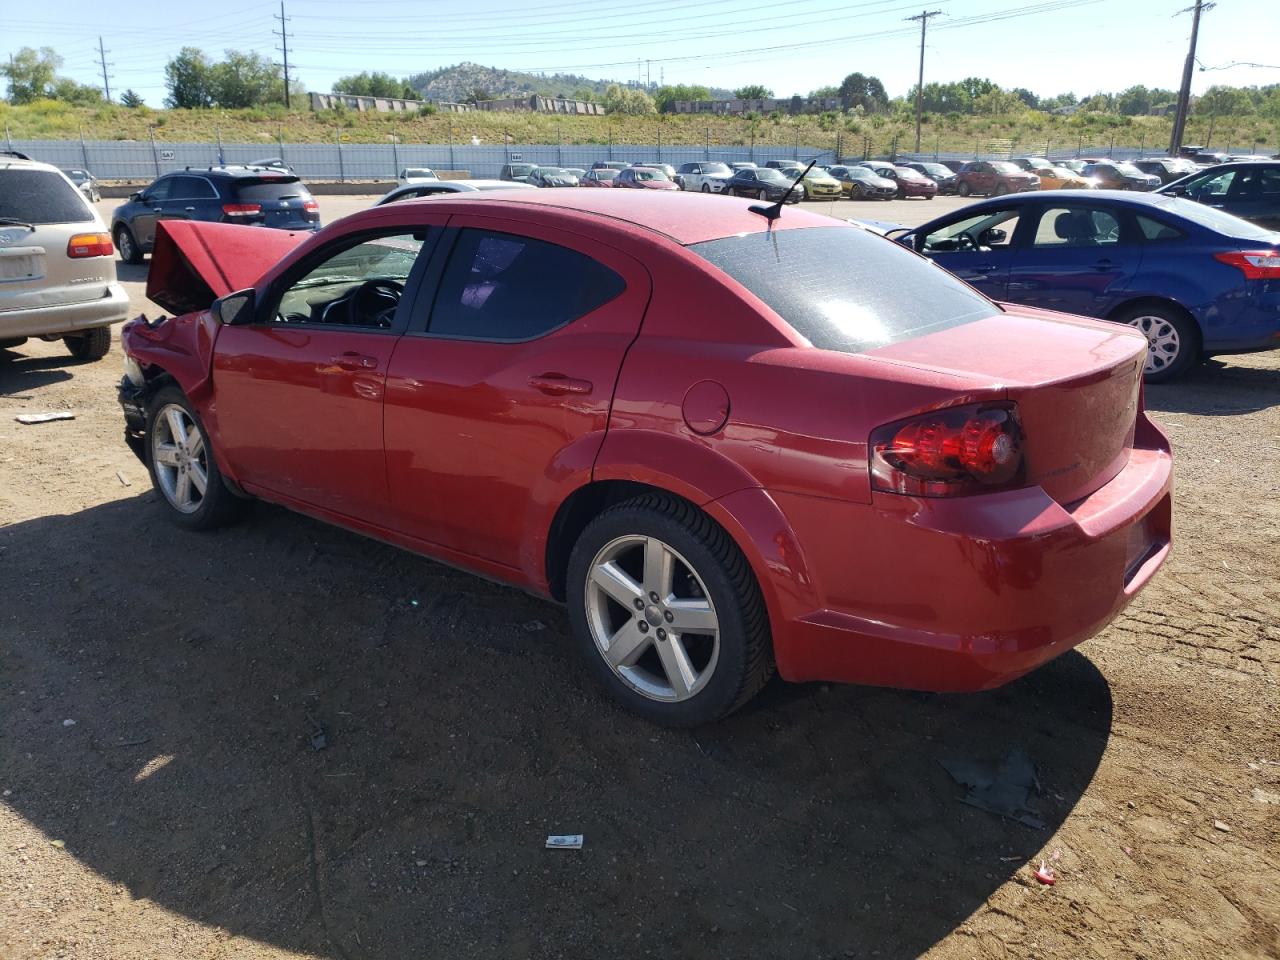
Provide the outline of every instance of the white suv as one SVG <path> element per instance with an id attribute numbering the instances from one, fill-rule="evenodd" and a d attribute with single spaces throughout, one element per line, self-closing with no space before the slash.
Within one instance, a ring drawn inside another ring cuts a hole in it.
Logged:
<path id="1" fill-rule="evenodd" d="M 110 348 L 110 325 L 127 319 L 128 297 L 118 282 L 112 240 L 100 216 L 68 178 L 53 165 L 32 161 L 20 154 L 0 152 L 0 348 L 19 346 L 32 336 L 52 341 L 62 339 L 76 360 L 89 361 L 103 358 Z"/>
<path id="2" fill-rule="evenodd" d="M 733 172 L 725 163 L 705 161 L 682 164 L 677 173 L 677 181 L 683 190 L 710 193 L 722 193 Z"/>

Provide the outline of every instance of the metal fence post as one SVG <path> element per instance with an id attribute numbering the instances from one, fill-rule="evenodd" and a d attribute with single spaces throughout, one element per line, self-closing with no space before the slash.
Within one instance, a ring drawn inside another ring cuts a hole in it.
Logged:
<path id="1" fill-rule="evenodd" d="M 1113 132 L 1110 139 L 1110 143 L 1108 155 L 1109 158 L 1114 158 L 1115 136 Z"/>
<path id="2" fill-rule="evenodd" d="M 155 137 L 155 129 L 154 125 L 149 125 L 150 138 L 152 150 L 156 178 L 160 177 L 160 168 Z"/>
<path id="3" fill-rule="evenodd" d="M 456 169 L 452 120 L 450 119 L 448 123 L 449 149 L 449 164 L 451 170 Z"/>
<path id="4" fill-rule="evenodd" d="M 750 146 L 749 159 L 754 162 L 755 136 L 755 130 L 754 123 L 752 123 L 750 129 Z"/>
<path id="5" fill-rule="evenodd" d="M 657 128 L 657 158 L 660 163 L 662 159 L 662 115 L 658 113 Z"/>
<path id="6" fill-rule="evenodd" d="M 277 135 L 277 142 L 281 161 L 287 163 L 285 155 L 284 143 L 282 126 L 278 126 Z"/>
<path id="7" fill-rule="evenodd" d="M 79 128 L 79 134 L 82 151 L 82 157 L 85 169 L 89 171 L 91 166 L 89 160 L 86 143 L 83 134 L 82 124 Z"/>
<path id="8" fill-rule="evenodd" d="M 836 145 L 835 155 L 833 159 L 836 164 L 841 163 L 842 151 L 842 131 L 837 130 Z"/>
<path id="9" fill-rule="evenodd" d="M 560 123 L 557 119 L 556 125 L 557 145 L 557 167 L 563 167 L 562 132 Z"/>
<path id="10" fill-rule="evenodd" d="M 796 132 L 793 139 L 793 160 L 799 161 L 799 134 Z"/>
<path id="11" fill-rule="evenodd" d="M 608 147 L 607 158 L 612 161 L 613 158 L 613 129 L 611 123 L 608 127 Z"/>
<path id="12" fill-rule="evenodd" d="M 708 161 L 711 159 L 711 129 L 708 123 L 706 130 L 706 142 L 704 159 Z"/>
<path id="13" fill-rule="evenodd" d="M 337 152 L 339 175 L 339 182 L 345 182 L 345 173 L 340 130 L 335 130 L 335 140 Z"/>
<path id="14" fill-rule="evenodd" d="M 400 169 L 398 159 L 398 146 L 399 136 L 393 133 L 391 143 L 393 155 L 393 176 L 398 179 Z"/>
<path id="15" fill-rule="evenodd" d="M 506 157 L 506 163 L 510 164 L 511 160 L 510 156 L 509 141 L 509 133 L 505 128 L 503 132 L 504 136 L 504 149 Z"/>
<path id="16" fill-rule="evenodd" d="M 6 123 L 5 130 L 5 134 L 7 146 L 7 150 L 12 152 L 13 148 L 12 138 L 11 138 L 9 126 Z"/>

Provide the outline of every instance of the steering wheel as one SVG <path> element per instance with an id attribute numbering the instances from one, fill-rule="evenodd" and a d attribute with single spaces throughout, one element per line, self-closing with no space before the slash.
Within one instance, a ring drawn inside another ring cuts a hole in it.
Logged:
<path id="1" fill-rule="evenodd" d="M 973 250 L 977 250 L 979 245 L 975 238 L 970 234 L 966 232 L 958 233 L 954 238 L 956 242 L 958 251 Z"/>
<path id="2" fill-rule="evenodd" d="M 390 327 L 400 298 L 404 288 L 402 284 L 396 281 L 384 278 L 375 278 L 363 282 L 350 296 L 348 300 L 349 323 L 358 326 Z"/>

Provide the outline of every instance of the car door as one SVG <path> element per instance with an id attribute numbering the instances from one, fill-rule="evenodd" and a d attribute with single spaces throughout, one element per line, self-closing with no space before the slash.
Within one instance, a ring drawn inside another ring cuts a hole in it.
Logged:
<path id="1" fill-rule="evenodd" d="M 173 177 L 162 177 L 144 191 L 137 204 L 130 226 L 136 240 L 148 249 L 154 244 L 155 222 L 165 211 L 169 196 Z"/>
<path id="2" fill-rule="evenodd" d="M 913 239 L 916 250 L 933 260 L 992 299 L 1004 301 L 1017 242 L 1019 243 L 1022 215 L 1027 207 L 1023 204 L 987 205 L 980 213 L 968 213 L 922 228 Z"/>
<path id="3" fill-rule="evenodd" d="M 558 473 L 590 467 L 603 440 L 616 380 L 625 352 L 638 333 L 651 290 L 647 270 L 627 254 L 579 235 L 498 217 L 454 216 L 431 273 L 440 275 L 429 315 L 418 315 L 397 348 L 388 377 L 385 422 L 386 450 L 392 500 L 402 532 L 509 568 L 541 568 L 540 558 L 521 558 L 520 547 L 526 520 L 556 486 Z"/>
<path id="4" fill-rule="evenodd" d="M 1131 285 L 1141 266 L 1143 246 L 1129 215 L 1122 207 L 1081 201 L 1046 204 L 1040 207 L 1038 219 L 1029 213 L 1026 233 L 1028 242 L 1015 251 L 1005 297 L 1011 302 L 1099 318 L 1108 314 Z"/>
<path id="5" fill-rule="evenodd" d="M 389 507 L 382 427 L 386 376 L 393 349 L 407 322 L 414 286 L 445 220 L 415 213 L 415 225 L 344 234 L 325 245 L 260 292 L 255 323 L 222 327 L 214 348 L 213 379 L 221 451 L 242 484 L 251 490 L 374 524 L 387 523 Z"/>

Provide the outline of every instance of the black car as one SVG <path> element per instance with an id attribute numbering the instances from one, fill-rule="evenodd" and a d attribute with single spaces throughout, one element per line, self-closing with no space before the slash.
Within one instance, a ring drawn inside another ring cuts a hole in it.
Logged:
<path id="1" fill-rule="evenodd" d="M 956 194 L 958 183 L 955 172 L 941 162 L 907 162 L 898 165 L 914 170 L 937 183 L 939 194 L 945 195 Z"/>
<path id="2" fill-rule="evenodd" d="M 1163 185 L 1198 171 L 1199 167 L 1192 160 L 1163 157 L 1159 158 L 1140 159 L 1132 161 L 1132 165 L 1145 174 L 1152 175 L 1158 177 Z"/>
<path id="3" fill-rule="evenodd" d="M 1280 161 L 1251 161 L 1223 164 L 1189 175 L 1160 187 L 1157 192 L 1187 198 L 1216 208 L 1269 229 L 1280 230 Z"/>
<path id="4" fill-rule="evenodd" d="M 111 230 L 114 243 L 123 260 L 136 265 L 153 247 L 157 221 L 171 219 L 231 223 L 291 230 L 312 231 L 321 228 L 318 204 L 297 176 L 263 167 L 245 166 L 218 166 L 206 168 L 190 168 L 163 175 L 142 191 L 131 194 L 127 202 L 116 208 L 112 215 Z"/>
<path id="5" fill-rule="evenodd" d="M 723 193 L 730 196 L 753 197 L 763 200 L 774 201 L 780 200 L 795 183 L 795 178 L 786 176 L 774 168 L 739 170 L 727 181 Z M 790 193 L 788 202 L 797 203 L 804 197 L 803 187 L 798 187 Z"/>

